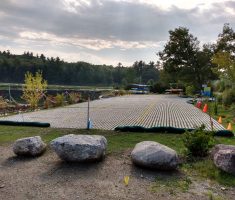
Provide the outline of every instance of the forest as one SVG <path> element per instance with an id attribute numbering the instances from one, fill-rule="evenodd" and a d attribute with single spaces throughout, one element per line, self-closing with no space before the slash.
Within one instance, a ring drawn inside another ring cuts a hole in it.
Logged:
<path id="1" fill-rule="evenodd" d="M 159 79 L 159 71 L 155 63 L 151 62 L 147 64 L 142 61 L 137 61 L 130 67 L 125 67 L 120 63 L 115 67 L 108 65 L 95 65 L 81 61 L 74 63 L 65 62 L 58 57 L 54 58 L 45 57 L 43 54 L 39 55 L 35 55 L 31 52 L 24 52 L 23 55 L 16 55 L 12 54 L 9 50 L 5 51 L 1 51 L 0 54 L 0 82 L 7 83 L 24 83 L 24 76 L 27 71 L 34 73 L 38 71 L 42 72 L 43 76 L 48 82 L 49 84 L 70 85 L 86 85 L 109 86 L 115 86 L 126 85 L 129 83 L 148 83 L 149 80 L 156 81 Z"/>

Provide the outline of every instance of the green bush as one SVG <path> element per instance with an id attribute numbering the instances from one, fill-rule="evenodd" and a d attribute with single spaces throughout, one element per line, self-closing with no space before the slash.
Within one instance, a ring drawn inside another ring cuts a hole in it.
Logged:
<path id="1" fill-rule="evenodd" d="M 217 94 L 216 96 L 216 100 L 220 105 L 222 102 L 222 95 L 221 94 Z"/>
<path id="2" fill-rule="evenodd" d="M 64 95 L 62 94 L 58 94 L 57 92 L 57 95 L 55 97 L 55 102 L 56 106 L 63 106 L 65 102 L 64 101 Z"/>
<path id="3" fill-rule="evenodd" d="M 193 86 L 187 86 L 185 90 L 186 95 L 189 96 L 193 96 L 195 92 L 195 87 Z"/>
<path id="4" fill-rule="evenodd" d="M 161 94 L 165 92 L 165 90 L 169 87 L 160 82 L 158 82 L 156 83 L 150 87 L 150 92 L 156 93 L 160 93 Z"/>
<path id="5" fill-rule="evenodd" d="M 183 143 L 187 150 L 187 154 L 192 157 L 202 157 L 207 156 L 209 150 L 213 145 L 214 141 L 213 137 L 213 133 L 206 131 L 205 130 L 205 125 L 202 125 L 202 126 L 198 128 L 191 132 L 186 131 L 183 135 Z"/>
<path id="6" fill-rule="evenodd" d="M 235 89 L 233 88 L 229 89 L 227 89 L 223 92 L 222 97 L 222 102 L 225 106 L 229 106 L 232 105 L 233 102 L 234 104 L 235 100 Z"/>

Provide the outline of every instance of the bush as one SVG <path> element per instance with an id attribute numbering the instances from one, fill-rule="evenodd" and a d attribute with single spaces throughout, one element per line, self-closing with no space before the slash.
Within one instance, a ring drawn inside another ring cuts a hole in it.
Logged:
<path id="1" fill-rule="evenodd" d="M 155 83 L 153 86 L 150 87 L 150 92 L 156 93 L 160 93 L 160 94 L 165 92 L 165 91 L 167 88 L 168 87 L 160 82 Z"/>
<path id="2" fill-rule="evenodd" d="M 223 92 L 222 97 L 222 102 L 225 106 L 229 106 L 232 105 L 233 102 L 234 104 L 235 100 L 235 89 L 233 88 L 229 89 L 228 89 Z"/>
<path id="3" fill-rule="evenodd" d="M 80 93 L 72 92 L 70 94 L 69 92 L 68 99 L 68 103 L 71 104 L 78 103 L 81 97 Z"/>
<path id="4" fill-rule="evenodd" d="M 222 95 L 221 94 L 217 94 L 216 96 L 216 100 L 220 105 L 222 102 Z"/>
<path id="5" fill-rule="evenodd" d="M 193 96 L 195 92 L 195 87 L 193 86 L 187 86 L 185 90 L 186 95 L 189 96 Z"/>
<path id="6" fill-rule="evenodd" d="M 202 126 L 198 128 L 191 132 L 186 131 L 183 136 L 183 143 L 187 150 L 187 154 L 190 156 L 195 157 L 202 157 L 207 156 L 209 150 L 213 145 L 214 141 L 212 132 L 205 131 L 205 125 L 202 125 Z"/>
<path id="7" fill-rule="evenodd" d="M 57 94 L 55 97 L 55 102 L 56 106 L 63 106 L 65 102 L 64 101 L 64 95 L 62 94 Z"/>
<path id="8" fill-rule="evenodd" d="M 55 97 L 51 95 L 47 95 L 47 96 L 44 102 L 44 108 L 47 109 L 53 107 L 55 107 L 56 103 Z"/>
<path id="9" fill-rule="evenodd" d="M 0 97 L 0 109 L 4 109 L 8 107 L 8 104 L 5 99 L 1 96 Z"/>

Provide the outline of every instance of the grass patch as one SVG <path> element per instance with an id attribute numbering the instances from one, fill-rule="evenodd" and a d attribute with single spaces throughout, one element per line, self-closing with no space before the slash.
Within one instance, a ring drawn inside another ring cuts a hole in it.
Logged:
<path id="1" fill-rule="evenodd" d="M 161 178 L 163 177 L 158 177 L 153 185 L 152 184 L 151 191 L 154 192 L 161 191 L 165 191 L 172 195 L 176 195 L 179 192 L 186 192 L 188 191 L 190 186 L 192 182 L 188 177 L 171 176 L 166 178 L 167 177 Z"/>
<path id="2" fill-rule="evenodd" d="M 222 124 L 226 129 L 229 123 L 231 123 L 232 124 L 233 132 L 235 132 L 235 115 L 234 108 L 235 110 L 235 105 L 231 105 L 230 107 L 226 107 L 220 104 L 219 104 L 217 108 L 218 111 L 217 115 L 214 114 L 213 109 L 212 110 L 212 117 L 216 120 L 218 120 L 219 117 L 222 116 Z M 212 108 L 213 108 L 214 104 L 214 103 L 210 102 L 209 105 Z"/>
<path id="3" fill-rule="evenodd" d="M 205 158 L 205 159 L 193 162 L 187 163 L 182 165 L 181 169 L 186 173 L 191 175 L 192 176 L 199 177 L 212 180 L 213 181 L 217 182 L 222 185 L 229 186 L 235 186 L 235 176 L 233 176 L 227 173 L 222 171 L 215 167 L 212 160 L 208 158 Z"/>

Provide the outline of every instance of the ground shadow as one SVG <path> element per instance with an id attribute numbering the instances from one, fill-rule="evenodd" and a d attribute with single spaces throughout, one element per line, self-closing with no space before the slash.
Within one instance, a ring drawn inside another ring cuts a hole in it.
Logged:
<path id="1" fill-rule="evenodd" d="M 145 168 L 132 164 L 131 167 L 131 176 L 134 176 L 136 178 L 146 179 L 150 181 L 154 181 L 158 178 L 163 179 L 167 179 L 172 177 L 179 178 L 183 177 L 184 175 L 181 171 L 177 170 L 178 169 L 169 171 L 160 170 Z"/>
<path id="2" fill-rule="evenodd" d="M 40 175 L 41 178 L 45 180 L 50 179 L 62 179 L 66 177 L 66 179 L 69 178 L 70 180 L 75 179 L 90 177 L 97 177 L 95 176 L 99 173 L 98 172 L 102 167 L 104 165 L 104 161 L 90 162 L 77 163 L 75 162 L 69 162 L 61 161 L 59 160 L 54 163 L 52 167 L 48 168 L 48 170 Z"/>
<path id="3" fill-rule="evenodd" d="M 14 155 L 16 156 L 12 156 L 8 158 L 3 162 L 2 163 L 1 165 L 7 167 L 9 167 L 24 163 L 32 161 L 38 158 L 38 157 L 22 156 L 18 156 Z"/>

